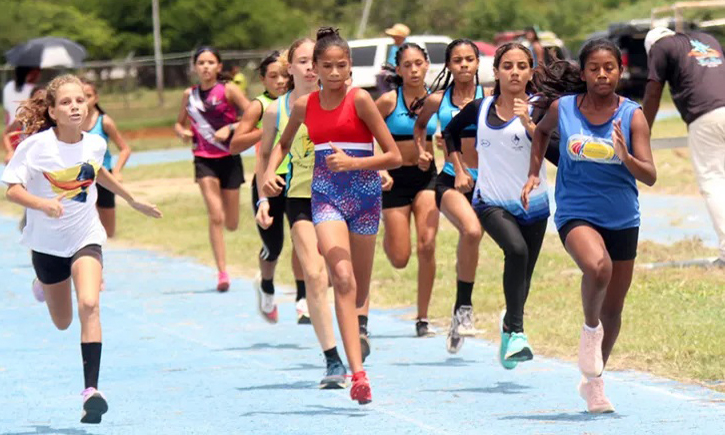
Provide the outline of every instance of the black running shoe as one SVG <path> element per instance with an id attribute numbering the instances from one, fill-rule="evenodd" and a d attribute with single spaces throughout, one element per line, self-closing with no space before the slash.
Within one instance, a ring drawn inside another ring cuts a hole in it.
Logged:
<path id="1" fill-rule="evenodd" d="M 360 329 L 360 340 L 362 359 L 363 364 L 371 352 L 371 349 L 369 337 L 369 334 L 366 328 L 361 326 Z"/>
<path id="2" fill-rule="evenodd" d="M 101 422 L 102 415 L 108 411 L 108 405 L 105 398 L 102 393 L 91 387 L 86 389 L 82 393 L 84 398 L 82 419 L 80 421 L 83 423 L 97 424 Z"/>
<path id="3" fill-rule="evenodd" d="M 429 337 L 435 335 L 434 331 L 430 328 L 428 320 L 423 319 L 419 319 L 416 323 L 416 333 L 418 337 Z"/>

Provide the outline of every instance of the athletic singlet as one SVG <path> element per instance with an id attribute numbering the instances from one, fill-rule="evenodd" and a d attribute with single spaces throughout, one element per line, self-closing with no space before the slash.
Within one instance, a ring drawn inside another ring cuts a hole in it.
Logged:
<path id="1" fill-rule="evenodd" d="M 377 171 L 361 170 L 334 172 L 328 168 L 326 159 L 332 152 L 331 144 L 353 157 L 368 157 L 373 155 L 373 135 L 357 113 L 354 102 L 358 88 L 352 88 L 334 110 L 326 110 L 321 107 L 319 90 L 310 94 L 307 104 L 305 120 L 310 138 L 315 147 L 315 160 L 311 195 L 313 221 L 315 225 L 327 221 L 345 221 L 350 232 L 365 235 L 377 234 L 380 217 L 382 192 L 380 176 Z"/>
<path id="2" fill-rule="evenodd" d="M 99 114 L 96 122 L 92 128 L 86 132 L 94 134 L 101 136 L 108 144 L 109 137 L 106 133 L 103 128 L 103 120 L 104 114 Z M 103 162 L 103 167 L 110 171 L 112 168 L 112 156 L 110 152 L 107 147 L 104 157 Z"/>
<path id="3" fill-rule="evenodd" d="M 385 119 L 386 124 L 395 141 L 400 141 L 413 140 L 414 125 L 419 114 L 412 114 L 406 104 L 402 87 L 396 88 L 396 105 L 392 113 L 388 115 Z M 430 141 L 437 128 L 438 120 L 437 114 L 434 114 L 430 119 L 427 125 L 426 132 L 426 140 Z"/>
<path id="4" fill-rule="evenodd" d="M 569 95 L 559 99 L 560 159 L 557 174 L 555 194 L 556 205 L 555 222 L 559 229 L 567 222 L 574 219 L 581 219 L 610 230 L 618 230 L 640 226 L 640 217 L 637 185 L 634 177 L 615 154 L 612 141 L 613 121 L 620 120 L 622 132 L 626 140 L 627 149 L 631 152 L 631 122 L 635 111 L 640 108 L 638 104 L 625 98 L 612 117 L 605 124 L 595 125 L 590 123 L 577 107 L 577 95 Z"/>
<path id="5" fill-rule="evenodd" d="M 473 196 L 473 208 L 483 209 L 491 206 L 503 208 L 513 215 L 520 224 L 529 224 L 546 218 L 550 215 L 546 176 L 546 167 L 543 163 L 539 175 L 540 185 L 531 192 L 528 211 L 523 208 L 520 198 L 521 188 L 527 183 L 532 141 L 517 115 L 501 126 L 493 126 L 487 121 L 489 110 L 497 97 L 489 96 L 482 101 L 477 118 L 477 127 L 478 177 Z"/>
<path id="6" fill-rule="evenodd" d="M 315 147 L 310 139 L 306 124 L 301 124 L 290 147 L 290 151 L 286 157 L 284 162 L 287 175 L 286 190 L 287 188 L 286 196 L 290 198 L 311 198 L 311 186 L 315 161 Z M 277 120 L 278 140 L 287 125 L 291 111 L 289 99 L 291 92 L 289 92 L 280 97 Z"/>
<path id="7" fill-rule="evenodd" d="M 255 100 L 260 102 L 262 106 L 262 114 L 255 127 L 258 129 L 262 129 L 263 120 L 262 119 L 267 109 L 271 103 L 278 99 L 270 97 L 268 93 L 266 92 L 256 97 Z M 275 172 L 278 175 L 283 175 L 287 174 L 289 160 L 289 156 L 287 154 Z M 276 146 L 284 127 L 280 131 L 279 126 L 279 115 L 278 113 L 277 120 L 278 131 L 275 137 L 273 147 Z M 258 156 L 261 142 L 255 143 L 255 155 Z"/>
<path id="8" fill-rule="evenodd" d="M 452 96 L 454 85 L 450 85 L 446 90 L 443 96 L 437 113 L 441 126 L 441 131 L 445 130 L 452 118 L 460 112 L 460 108 L 454 105 L 452 100 Z M 462 138 L 472 138 L 476 136 L 476 127 L 472 125 L 464 129 L 459 136 Z M 442 172 L 455 177 L 455 168 L 451 162 L 446 161 L 442 170 Z M 476 99 L 483 98 L 484 94 L 483 87 L 479 85 L 476 89 L 474 100 Z M 477 181 L 478 169 L 474 168 L 467 168 L 474 181 Z"/>
<path id="9" fill-rule="evenodd" d="M 193 152 L 195 156 L 206 158 L 219 158 L 229 156 L 229 140 L 220 143 L 214 139 L 214 135 L 217 130 L 235 121 L 237 116 L 236 107 L 228 102 L 225 95 L 225 84 L 218 83 L 207 91 L 206 96 L 202 99 L 200 87 L 196 85 L 192 87 L 186 109 L 190 119 L 193 136 Z"/>

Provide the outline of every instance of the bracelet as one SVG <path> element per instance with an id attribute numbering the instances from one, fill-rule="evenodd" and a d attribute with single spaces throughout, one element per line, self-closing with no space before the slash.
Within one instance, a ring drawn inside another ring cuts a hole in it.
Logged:
<path id="1" fill-rule="evenodd" d="M 256 203 L 257 208 L 259 207 L 261 203 L 266 202 L 268 202 L 268 198 L 266 197 L 261 197 Z"/>

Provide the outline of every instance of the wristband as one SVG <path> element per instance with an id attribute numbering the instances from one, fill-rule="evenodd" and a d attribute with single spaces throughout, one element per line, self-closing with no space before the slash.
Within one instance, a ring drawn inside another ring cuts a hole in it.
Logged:
<path id="1" fill-rule="evenodd" d="M 261 197 L 256 203 L 257 208 L 259 207 L 261 203 L 266 202 L 268 202 L 268 198 L 266 197 Z"/>

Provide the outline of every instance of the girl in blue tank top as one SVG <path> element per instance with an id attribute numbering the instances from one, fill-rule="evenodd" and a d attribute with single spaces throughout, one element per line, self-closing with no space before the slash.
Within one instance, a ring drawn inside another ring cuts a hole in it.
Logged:
<path id="1" fill-rule="evenodd" d="M 447 352 L 456 353 L 460 350 L 466 336 L 473 336 L 475 332 L 473 321 L 472 295 L 477 264 L 479 244 L 482 237 L 482 229 L 476 214 L 471 206 L 472 192 L 477 176 L 478 159 L 475 147 L 475 128 L 469 128 L 463 134 L 461 160 L 468 171 L 461 169 L 459 177 L 446 156 L 446 165 L 436 179 L 435 194 L 436 204 L 441 211 L 456 227 L 460 234 L 457 255 L 457 278 L 456 301 L 452 310 L 452 319 L 446 342 Z M 484 93 L 478 82 L 479 51 L 476 45 L 468 39 L 456 39 L 449 44 L 445 53 L 445 67 L 433 83 L 433 87 L 436 91 L 426 98 L 415 125 L 415 141 L 420 144 L 425 139 L 426 127 L 431 117 L 437 114 L 441 127 L 441 131 L 445 129 L 452 118 L 469 102 L 477 98 L 482 98 Z M 420 155 L 419 167 L 424 170 L 434 160 L 431 152 Z"/>
<path id="2" fill-rule="evenodd" d="M 105 113 L 98 103 L 99 98 L 95 85 L 88 81 L 83 81 L 84 89 L 89 109 L 83 128 L 87 132 L 101 136 L 107 143 L 111 140 L 117 145 L 119 152 L 115 165 L 112 162 L 112 156 L 107 147 L 104 157 L 103 166 L 112 173 L 118 181 L 123 181 L 122 171 L 131 153 L 131 149 L 119 132 L 112 118 Z M 99 185 L 98 190 L 97 208 L 101 222 L 109 238 L 114 237 L 116 224 L 115 201 L 115 194 Z"/>
<path id="3" fill-rule="evenodd" d="M 636 180 L 651 186 L 657 179 L 650 146 L 648 125 L 639 105 L 616 94 L 615 90 L 623 70 L 621 54 L 618 48 L 608 40 L 592 40 L 583 47 L 579 59 L 581 72 L 571 64 L 561 62 L 552 66 L 539 85 L 544 97 L 543 104 L 553 101 L 545 117 L 537 126 L 533 140 L 528 181 L 522 191 L 522 204 L 527 208 L 530 193 L 539 183 L 539 172 L 550 133 L 558 126 L 560 134 L 560 152 L 555 195 L 557 206 L 555 222 L 564 246 L 583 273 L 581 288 L 585 321 L 581 331 L 578 361 L 583 376 L 579 386 L 579 394 L 586 400 L 589 413 L 613 412 L 614 408 L 605 395 L 602 374 L 620 330 L 624 300 L 631 282 L 636 254 L 640 218 Z M 561 89 L 565 89 L 569 95 L 561 96 Z"/>
<path id="4" fill-rule="evenodd" d="M 393 267 L 400 269 L 405 268 L 411 256 L 410 227 L 414 216 L 418 250 L 418 286 L 416 336 L 427 336 L 431 333 L 427 316 L 436 272 L 435 243 L 440 214 L 436 208 L 435 199 L 436 166 L 432 161 L 425 170 L 419 166 L 420 155 L 433 153 L 432 137 L 438 126 L 438 115 L 431 116 L 426 126 L 424 146 L 419 149 L 414 140 L 414 129 L 418 114 L 410 109 L 416 101 L 426 99 L 428 92 L 424 80 L 429 67 L 428 54 L 415 43 L 404 43 L 396 53 L 396 74 L 391 80 L 396 86 L 396 90 L 385 93 L 375 102 L 401 152 L 404 165 L 399 168 L 380 172 L 382 179 L 382 216 L 385 227 L 384 250 Z"/>

